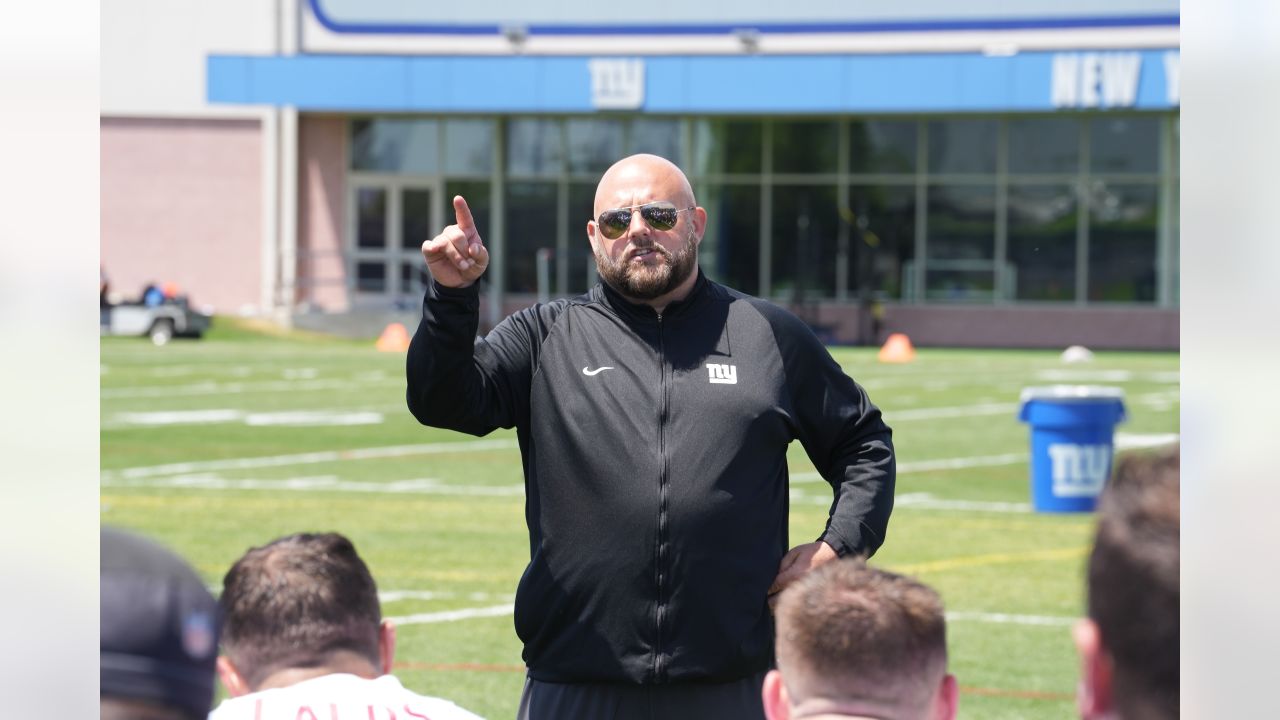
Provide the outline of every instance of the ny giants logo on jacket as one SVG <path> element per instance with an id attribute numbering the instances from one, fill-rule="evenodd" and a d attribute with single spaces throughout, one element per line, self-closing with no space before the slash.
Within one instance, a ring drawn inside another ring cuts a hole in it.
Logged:
<path id="1" fill-rule="evenodd" d="M 709 374 L 709 383 L 714 384 L 737 384 L 737 374 L 735 365 L 725 364 L 707 363 L 705 366 Z"/>

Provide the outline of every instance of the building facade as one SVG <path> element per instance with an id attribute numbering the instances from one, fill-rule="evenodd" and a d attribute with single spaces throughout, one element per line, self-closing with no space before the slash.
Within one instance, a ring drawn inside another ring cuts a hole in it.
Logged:
<path id="1" fill-rule="evenodd" d="M 831 341 L 877 344 L 888 331 L 906 331 L 918 345 L 1173 348 L 1178 347 L 1178 19 L 1176 2 L 1025 3 L 1016 16 L 994 2 L 957 11 L 948 3 L 921 2 L 882 16 L 819 1 L 799 10 L 759 2 L 711 3 L 696 16 L 673 6 L 673 22 L 655 23 L 638 11 L 604 11 L 574 1 L 538 11 L 499 1 L 449 12 L 388 1 L 282 0 L 278 8 L 241 7 L 261 37 L 230 45 L 202 44 L 200 109 L 185 113 L 112 112 L 106 102 L 108 4 L 104 6 L 103 265 L 161 257 L 175 269 L 195 265 L 184 285 L 224 310 L 263 313 L 306 326 L 371 333 L 397 315 L 413 322 L 425 278 L 419 244 L 451 221 L 448 199 L 461 193 L 472 207 L 493 257 L 483 293 L 487 324 L 538 299 L 578 294 L 595 281 L 585 230 L 598 177 L 614 160 L 634 152 L 663 154 L 685 169 L 710 220 L 699 257 L 711 278 L 790 307 Z"/>

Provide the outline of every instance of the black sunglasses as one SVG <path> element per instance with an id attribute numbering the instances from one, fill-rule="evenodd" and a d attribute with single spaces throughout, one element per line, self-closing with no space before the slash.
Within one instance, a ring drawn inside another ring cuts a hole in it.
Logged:
<path id="1" fill-rule="evenodd" d="M 677 208 L 673 203 L 666 201 L 657 201 L 641 205 L 611 209 L 602 212 L 596 222 L 603 236 L 608 239 L 616 239 L 622 236 L 630 226 L 632 218 L 632 210 L 638 209 L 642 218 L 651 228 L 661 231 L 669 231 L 677 224 L 679 213 L 695 209 L 695 207 Z"/>

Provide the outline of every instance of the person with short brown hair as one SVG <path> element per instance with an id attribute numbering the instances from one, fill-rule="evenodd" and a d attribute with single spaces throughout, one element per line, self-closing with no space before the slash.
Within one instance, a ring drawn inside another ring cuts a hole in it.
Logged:
<path id="1" fill-rule="evenodd" d="M 351 711 L 362 717 L 429 717 L 438 720 L 478 720 L 477 716 L 442 699 L 419 696 L 404 688 L 391 673 L 395 646 L 395 626 L 381 617 L 376 582 L 348 538 L 332 532 L 294 534 L 248 551 L 225 575 L 220 603 L 224 613 L 223 655 L 218 658 L 218 673 L 230 696 L 210 716 L 210 720 L 290 720 L 342 716 Z"/>
<path id="2" fill-rule="evenodd" d="M 1175 450 L 1129 454 L 1119 459 L 1112 478 L 1099 499 L 1097 536 L 1088 564 L 1087 617 L 1077 624 L 1074 634 L 1083 667 L 1078 699 L 1081 716 L 1087 720 L 1141 720 L 1179 717 L 1180 603 L 1179 548 L 1180 518 L 1180 450 Z"/>
<path id="3" fill-rule="evenodd" d="M 849 558 L 826 564 L 800 579 L 782 594 L 777 610 L 777 668 L 766 676 L 762 693 L 768 720 L 871 718 L 879 720 L 950 720 L 955 717 L 958 701 L 956 678 L 947 671 L 946 623 L 942 600 L 933 589 L 911 578 L 868 566 L 861 559 Z"/>

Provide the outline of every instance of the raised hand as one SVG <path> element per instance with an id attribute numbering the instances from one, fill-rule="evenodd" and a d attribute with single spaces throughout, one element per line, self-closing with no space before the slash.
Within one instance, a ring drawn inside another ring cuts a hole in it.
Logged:
<path id="1" fill-rule="evenodd" d="M 448 226 L 437 236 L 423 243 L 422 252 L 433 278 L 441 285 L 453 288 L 467 287 L 474 283 L 487 268 L 489 261 L 489 256 L 477 229 L 470 210 L 464 198 L 460 195 L 452 198 L 457 223 Z"/>

